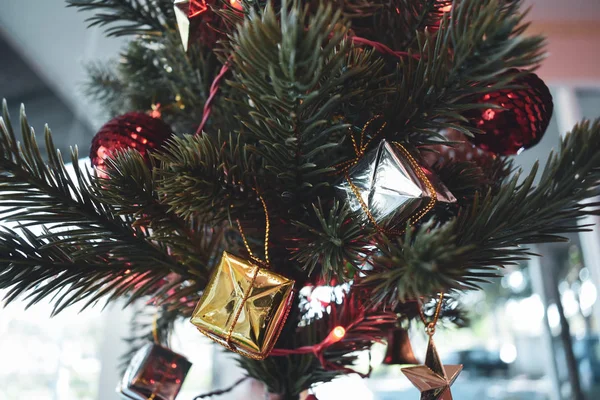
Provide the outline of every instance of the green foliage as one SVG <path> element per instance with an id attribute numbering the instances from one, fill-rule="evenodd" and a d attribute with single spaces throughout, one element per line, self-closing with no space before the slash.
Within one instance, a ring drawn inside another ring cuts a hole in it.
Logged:
<path id="1" fill-rule="evenodd" d="M 494 197 L 491 192 L 474 198 L 470 206 L 461 212 L 455 220 L 440 226 L 435 226 L 431 223 L 410 231 L 396 241 L 387 241 L 380 244 L 382 255 L 375 260 L 383 268 L 367 278 L 365 284 L 373 288 L 374 302 L 395 302 L 417 297 L 434 295 L 439 291 L 474 289 L 481 283 L 498 274 L 498 267 L 517 263 L 533 255 L 524 246 L 537 243 L 567 240 L 559 234 L 579 231 L 585 228 L 576 224 L 577 219 L 588 214 L 600 214 L 599 203 L 585 205 L 583 201 L 593 195 L 600 182 L 600 119 L 593 123 L 585 122 L 575 127 L 562 141 L 559 153 L 551 153 L 544 171 L 537 186 L 533 185 L 537 172 L 537 165 L 522 182 L 519 171 L 503 185 Z"/>
<path id="2" fill-rule="evenodd" d="M 87 94 L 101 102 L 111 115 L 123 114 L 123 110 L 150 110 L 153 105 L 158 105 L 163 118 L 180 131 L 194 132 L 199 122 L 212 80 L 221 66 L 215 54 L 205 48 L 198 46 L 191 46 L 185 53 L 177 32 L 168 31 L 159 37 L 146 37 L 129 43 L 119 63 L 92 64 L 88 66 L 89 78 L 86 87 Z M 228 122 L 224 115 L 231 110 L 219 100 L 212 121 L 219 123 L 220 127 L 237 126 L 236 122 Z"/>
<path id="3" fill-rule="evenodd" d="M 351 212 L 348 206 L 335 200 L 329 210 L 327 215 L 322 206 L 320 199 L 317 205 L 313 206 L 314 214 L 320 225 L 320 229 L 316 229 L 300 221 L 293 222 L 296 226 L 300 228 L 297 248 L 293 249 L 293 258 L 301 262 L 310 275 L 319 264 L 326 282 L 335 276 L 341 279 L 347 278 L 352 279 L 355 273 L 365 261 L 367 255 L 371 237 L 365 230 L 361 216 Z"/>
<path id="4" fill-rule="evenodd" d="M 352 26 L 358 36 L 369 38 L 385 44 L 394 49 L 405 50 L 411 48 L 417 50 L 416 41 L 417 33 L 438 25 L 443 16 L 443 10 L 453 1 L 443 0 L 385 0 L 367 1 L 358 0 L 344 3 L 346 14 L 352 18 Z"/>
<path id="5" fill-rule="evenodd" d="M 122 36 L 146 34 L 147 35 L 159 35 L 164 32 L 167 26 L 174 23 L 173 0 L 151 0 L 147 1 L 133 0 L 67 0 L 68 6 L 78 8 L 82 11 L 96 11 L 95 15 L 87 19 L 90 27 L 97 26 L 104 26 L 113 25 L 106 29 L 107 36 Z"/>
<path id="6" fill-rule="evenodd" d="M 356 352 L 368 350 L 375 343 L 386 337 L 386 332 L 396 323 L 396 314 L 371 310 L 366 310 L 357 298 L 359 290 L 345 295 L 342 304 L 331 303 L 331 312 L 319 319 L 311 320 L 296 329 L 285 331 L 278 343 L 278 348 L 291 349 L 322 343 L 336 326 L 343 326 L 346 330 L 344 338 L 340 341 L 327 347 L 323 354 L 323 361 L 328 365 L 324 366 L 313 353 L 271 357 L 260 361 L 239 357 L 238 362 L 252 377 L 265 383 L 270 393 L 282 394 L 284 399 L 296 399 L 301 392 L 316 384 L 328 382 L 339 376 L 354 372 L 353 367 L 357 359 Z M 288 325 L 286 329 L 294 327 Z M 369 375 L 369 371 L 363 375 Z"/>
<path id="7" fill-rule="evenodd" d="M 312 196 L 319 189 L 331 181 L 331 166 L 347 125 L 341 121 L 335 121 L 333 116 L 341 111 L 344 105 L 363 104 L 362 98 L 381 70 L 381 62 L 374 61 L 371 52 L 360 52 L 352 47 L 344 39 L 348 28 L 339 11 L 335 12 L 331 5 L 321 6 L 315 13 L 309 13 L 309 8 L 283 0 L 279 16 L 269 4 L 261 18 L 251 15 L 232 37 L 231 48 L 232 62 L 235 80 L 231 85 L 247 96 L 250 111 L 243 121 L 246 128 L 243 132 L 248 149 L 258 157 L 270 182 L 269 189 L 286 194 L 287 201 L 294 202 Z"/>
<path id="8" fill-rule="evenodd" d="M 56 313 L 79 301 L 86 300 L 84 308 L 102 298 L 111 301 L 126 295 L 132 301 L 148 293 L 152 287 L 171 271 L 200 282 L 207 278 L 192 272 L 167 254 L 166 247 L 150 240 L 147 231 L 135 224 L 132 215 L 121 216 L 109 205 L 101 201 L 90 189 L 94 187 L 88 171 L 79 166 L 76 148 L 71 155 L 75 176 L 68 174 L 59 151 L 55 150 L 49 128 L 45 133 L 48 163 L 44 161 L 37 146 L 34 132 L 27 122 L 24 110 L 21 114 L 22 143 L 18 142 L 13 130 L 5 102 L 0 123 L 0 201 L 3 205 L 0 222 L 17 224 L 16 230 L 5 230 L 0 233 L 4 255 L 0 264 L 0 288 L 10 288 L 7 300 L 12 300 L 21 294 L 29 293 L 31 305 L 52 295 Z M 30 229 L 42 228 L 42 235 L 34 235 Z M 24 238 L 17 237 L 20 230 Z"/>
<path id="9" fill-rule="evenodd" d="M 472 102 L 485 94 L 510 87 L 515 77 L 514 73 L 501 75 L 511 68 L 535 67 L 541 61 L 543 53 L 543 37 L 526 37 L 522 35 L 528 24 L 523 23 L 523 15 L 519 14 L 518 2 L 507 2 L 496 0 L 464 0 L 453 6 L 451 14 L 444 17 L 440 31 L 436 34 L 421 33 L 417 35 L 417 50 L 401 61 L 398 72 L 399 80 L 396 97 L 385 114 L 391 128 L 416 144 L 432 143 L 439 139 L 438 131 L 447 128 L 452 128 L 469 135 L 480 133 L 462 115 L 466 110 L 483 107 Z"/>
<path id="10" fill-rule="evenodd" d="M 239 361 L 251 376 L 264 382 L 270 390 L 291 399 L 312 385 L 349 372 L 357 350 L 367 350 L 395 321 L 396 315 L 379 311 L 389 304 L 403 321 L 417 318 L 414 298 L 476 288 L 499 273 L 499 268 L 529 258 L 528 244 L 564 240 L 559 234 L 579 230 L 576 219 L 599 211 L 600 204 L 582 205 L 595 194 L 600 178 L 600 122 L 582 124 L 563 139 L 559 154 L 552 154 L 537 186 L 533 185 L 537 170 L 523 178 L 504 157 L 480 165 L 450 162 L 433 168 L 459 201 L 451 207 L 440 207 L 399 238 L 384 238 L 334 197 L 335 165 L 356 156 L 348 138 L 376 114 L 386 125 L 382 137 L 372 138 L 372 147 L 384 136 L 419 149 L 445 140 L 438 132 L 449 127 L 469 135 L 481 133 L 463 117 L 465 111 L 488 106 L 476 103 L 485 93 L 513 87 L 520 69 L 536 68 L 543 55 L 543 38 L 526 36 L 520 0 L 454 0 L 451 13 L 444 13 L 449 0 L 243 1 L 244 12 L 236 11 L 225 2 L 214 2 L 199 26 L 211 29 L 212 39 L 195 32 L 187 53 L 181 47 L 171 0 L 70 0 L 68 5 L 95 13 L 87 20 L 113 36 L 132 36 L 118 64 L 91 65 L 88 92 L 115 114 L 128 110 L 146 110 L 158 103 L 163 118 L 179 132 L 193 132 L 201 121 L 215 75 L 228 66 L 203 135 L 175 137 L 151 156 L 150 167 L 136 151 L 120 152 L 107 162 L 107 180 L 96 177 L 77 163 L 77 151 L 71 153 L 75 175 L 69 174 L 46 129 L 46 163 L 23 113 L 21 122 L 22 144 L 18 143 L 5 109 L 0 126 L 0 222 L 12 225 L 0 231 L 0 289 L 7 290 L 7 301 L 26 295 L 30 304 L 50 298 L 57 312 L 80 301 L 87 305 L 124 297 L 128 304 L 148 295 L 160 308 L 158 335 L 163 344 L 176 319 L 189 315 L 223 249 L 243 253 L 238 234 L 232 236 L 230 220 L 242 219 L 250 240 L 262 240 L 264 215 L 256 192 L 265 197 L 272 223 L 272 262 L 301 286 L 332 278 L 357 278 L 357 269 L 367 262 L 374 268 L 342 305 L 334 304 L 322 319 L 290 318 L 277 347 L 290 348 L 320 343 L 335 324 L 358 320 L 343 341 L 326 350 L 327 369 L 312 354 Z M 148 321 L 139 321 L 132 348 L 152 337 Z M 448 302 L 443 309 L 447 319 L 463 324 L 463 311 Z M 399 57 L 368 48 L 369 39 L 390 47 Z M 363 308 L 368 299 L 376 308 Z"/>
<path id="11" fill-rule="evenodd" d="M 239 142 L 239 138 L 231 137 L 226 141 L 220 139 L 214 140 L 207 135 L 195 136 L 187 135 L 182 138 L 173 138 L 161 151 L 153 156 L 161 163 L 157 172 L 159 181 L 158 194 L 162 202 L 168 206 L 170 211 L 186 219 L 199 218 L 206 222 L 227 220 L 231 212 L 236 213 L 242 212 L 249 204 L 257 205 L 253 179 L 252 157 L 248 155 L 245 148 Z M 217 146 L 216 141 L 223 144 Z"/>
<path id="12" fill-rule="evenodd" d="M 85 94 L 100 103 L 103 107 L 111 116 L 119 114 L 122 110 L 135 108 L 130 106 L 126 93 L 129 89 L 129 85 L 121 79 L 116 70 L 110 65 L 97 62 L 86 65 L 88 80 L 85 86 Z"/>
<path id="13" fill-rule="evenodd" d="M 502 157 L 494 158 L 496 159 L 483 161 L 481 166 L 476 161 L 468 162 L 447 162 L 443 164 L 435 164 L 432 169 L 449 190 L 458 200 L 460 204 L 470 204 L 479 193 L 486 193 L 491 190 L 495 194 L 503 183 L 504 179 L 510 175 L 513 169 L 512 160 Z"/>
<path id="14" fill-rule="evenodd" d="M 116 215 L 131 218 L 135 221 L 133 225 L 147 230 L 147 239 L 155 243 L 160 243 L 164 248 L 168 248 L 171 255 L 176 257 L 179 262 L 187 266 L 189 271 L 197 271 L 198 275 L 202 276 L 200 284 L 212 268 L 211 260 L 215 254 L 219 254 L 222 231 L 218 228 L 209 234 L 200 226 L 196 226 L 181 218 L 169 210 L 167 206 L 161 203 L 157 189 L 155 176 L 156 170 L 148 168 L 144 159 L 138 151 L 128 150 L 117 154 L 111 159 L 107 159 L 106 178 L 100 178 L 95 180 L 92 185 L 93 194 L 104 204 L 111 206 Z M 122 199 L 129 199 L 126 204 Z"/>

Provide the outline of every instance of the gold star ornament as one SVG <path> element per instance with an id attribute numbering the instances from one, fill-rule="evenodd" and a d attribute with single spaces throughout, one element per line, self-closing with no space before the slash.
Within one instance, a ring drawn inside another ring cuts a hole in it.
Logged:
<path id="1" fill-rule="evenodd" d="M 463 365 L 453 365 L 443 366 L 435 346 L 432 336 L 430 336 L 426 356 L 425 365 L 403 368 L 402 371 L 413 384 L 421 393 L 420 400 L 453 400 L 450 388 L 462 370 Z"/>

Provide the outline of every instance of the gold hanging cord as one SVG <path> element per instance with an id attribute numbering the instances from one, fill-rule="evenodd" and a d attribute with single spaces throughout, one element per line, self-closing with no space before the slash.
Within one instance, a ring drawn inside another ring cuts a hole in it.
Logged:
<path id="1" fill-rule="evenodd" d="M 421 299 L 418 300 L 418 308 L 421 319 L 426 327 L 426 332 L 429 336 L 433 336 L 435 333 L 436 326 L 440 316 L 441 310 L 443 304 L 444 294 L 445 293 L 441 292 L 437 301 L 435 312 L 432 321 L 428 322 L 423 310 L 423 304 Z"/>
<path id="2" fill-rule="evenodd" d="M 358 144 L 353 134 L 350 135 L 356 156 L 354 159 L 335 165 L 335 169 L 344 173 L 346 179 L 351 189 L 369 220 L 376 230 L 387 235 L 400 235 L 404 233 L 405 229 L 396 230 L 386 229 L 378 224 L 362 197 L 360 191 L 352 181 L 349 175 L 349 170 L 358 163 L 365 153 L 374 138 L 380 135 L 387 125 L 385 121 L 370 139 L 366 140 L 366 132 L 372 123 L 382 117 L 382 115 L 377 115 L 372 118 L 363 126 L 360 136 L 360 141 Z M 435 189 L 418 163 L 408 150 L 398 142 L 392 142 L 395 147 L 406 157 L 417 176 L 425 185 L 430 195 L 430 199 L 427 205 L 421 208 L 417 214 L 410 218 L 410 224 L 413 225 L 426 215 L 430 211 L 434 208 L 437 202 L 437 194 Z"/>
<path id="3" fill-rule="evenodd" d="M 269 245 L 270 223 L 268 211 L 266 203 L 263 198 L 255 188 L 254 190 L 258 196 L 260 201 L 262 204 L 265 215 L 265 241 L 264 245 L 265 257 L 264 261 L 255 256 L 254 256 L 240 222 L 239 219 L 236 221 L 243 241 L 251 259 L 257 263 L 251 282 L 243 297 L 242 304 L 237 310 L 227 334 L 226 343 L 230 350 L 235 352 L 241 354 L 231 343 L 231 339 L 234 329 L 241 314 L 243 306 L 249 297 L 259 272 L 261 265 L 269 268 L 269 254 L 268 256 Z"/>
<path id="4" fill-rule="evenodd" d="M 258 196 L 263 208 L 265 215 L 265 238 L 264 245 L 265 261 L 261 260 L 254 255 L 250 247 L 247 239 L 243 231 L 240 221 L 236 220 L 239 231 L 243 240 L 245 246 L 248 252 L 251 259 L 258 263 L 268 267 L 269 265 L 269 245 L 270 225 L 270 221 L 267 207 L 266 203 L 263 198 L 255 188 L 254 190 Z"/>

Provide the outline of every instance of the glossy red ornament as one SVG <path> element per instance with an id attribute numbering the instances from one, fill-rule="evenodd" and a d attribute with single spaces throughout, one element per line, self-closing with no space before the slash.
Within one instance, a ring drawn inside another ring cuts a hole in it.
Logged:
<path id="1" fill-rule="evenodd" d="M 164 143 L 168 139 L 172 136 L 172 129 L 162 120 L 140 112 L 131 112 L 126 114 L 119 116 L 106 123 L 93 138 L 90 153 L 90 157 L 92 165 L 101 171 L 105 168 L 105 159 L 117 150 L 130 148 L 138 150 L 148 163 L 149 159 L 148 151 L 153 149 L 160 148 Z"/>
<path id="2" fill-rule="evenodd" d="M 482 130 L 484 134 L 477 134 L 470 140 L 482 149 L 501 155 L 513 155 L 538 143 L 542 138 L 549 124 L 553 110 L 553 103 L 551 93 L 543 81 L 536 75 L 531 72 L 514 81 L 515 85 L 523 86 L 519 89 L 507 89 L 487 94 L 478 100 L 478 103 L 493 104 L 504 108 L 502 109 L 486 108 L 472 111 L 465 114 L 474 126 Z M 514 73 L 519 71 L 512 70 L 508 73 Z"/>

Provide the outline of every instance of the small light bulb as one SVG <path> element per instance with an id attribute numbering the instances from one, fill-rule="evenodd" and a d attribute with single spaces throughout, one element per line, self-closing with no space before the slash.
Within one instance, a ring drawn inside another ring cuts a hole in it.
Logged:
<path id="1" fill-rule="evenodd" d="M 337 326 L 337 327 L 333 329 L 332 334 L 332 339 L 336 342 L 340 340 L 344 337 L 346 332 L 345 328 L 341 326 Z"/>
<path id="2" fill-rule="evenodd" d="M 241 11 L 243 10 L 243 6 L 239 0 L 230 0 L 230 5 L 235 9 Z"/>

